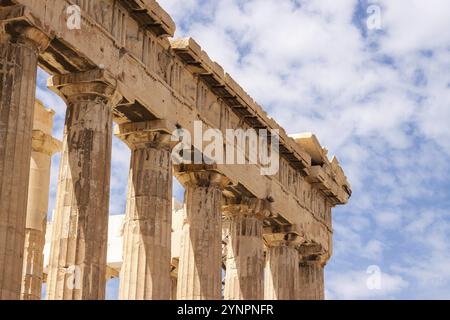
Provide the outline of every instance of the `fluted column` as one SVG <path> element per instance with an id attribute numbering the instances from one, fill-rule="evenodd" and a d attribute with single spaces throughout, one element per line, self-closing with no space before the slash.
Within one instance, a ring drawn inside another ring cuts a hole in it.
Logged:
<path id="1" fill-rule="evenodd" d="M 301 300 L 324 300 L 324 269 L 322 265 L 319 261 L 314 260 L 308 261 L 309 260 L 300 262 L 299 267 L 299 276 L 298 299 Z"/>
<path id="2" fill-rule="evenodd" d="M 263 272 L 264 268 L 263 220 L 266 215 L 267 207 L 266 201 L 255 199 L 243 199 L 237 204 L 228 204 L 223 207 L 224 218 L 227 220 L 228 234 L 227 248 L 224 296 L 225 300 L 259 300 L 263 299 L 264 293 L 264 276 Z"/>
<path id="3" fill-rule="evenodd" d="M 39 52 L 43 50 L 48 46 L 49 40 L 45 35 L 36 29 L 28 26 L 26 22 L 16 16 L 22 13 L 17 9 L 18 5 L 9 7 L 0 7 L 0 17 L 6 20 L 0 20 L 0 300 L 7 299 L 19 299 L 21 288 L 21 277 L 23 261 L 28 184 L 30 167 L 32 132 L 32 123 L 35 99 L 37 67 Z"/>
<path id="4" fill-rule="evenodd" d="M 55 215 L 53 219 L 51 248 L 47 289 L 47 299 L 101 300 L 105 297 L 107 236 L 109 209 L 110 169 L 112 134 L 112 108 L 121 99 L 116 90 L 116 85 L 113 77 L 103 70 L 94 70 L 87 72 L 57 76 L 51 79 L 49 86 L 66 100 L 67 108 L 65 123 L 63 146 Z"/>
<path id="5" fill-rule="evenodd" d="M 170 300 L 177 300 L 177 277 L 173 276 L 171 276 L 171 295 Z"/>
<path id="6" fill-rule="evenodd" d="M 329 257 L 328 252 L 323 251 L 321 245 L 301 245 L 299 248 L 298 284 L 297 293 L 299 300 L 324 300 L 324 267 Z"/>
<path id="7" fill-rule="evenodd" d="M 296 235 L 287 234 L 282 236 L 282 240 L 277 236 L 267 242 L 267 252 L 265 274 L 265 279 L 264 300 L 296 300 L 296 290 L 298 282 L 298 253 L 296 247 Z"/>
<path id="8" fill-rule="evenodd" d="M 52 137 L 53 120 L 54 112 L 44 107 L 41 102 L 36 101 L 34 113 L 32 143 L 32 148 L 28 194 L 28 199 L 26 223 L 23 267 L 22 278 L 21 300 L 41 300 L 43 269 L 43 253 L 45 242 L 45 234 L 46 230 L 51 167 L 51 161 L 52 155 L 60 150 L 61 146 L 61 142 Z"/>
<path id="9" fill-rule="evenodd" d="M 119 299 L 128 300 L 168 300 L 171 296 L 171 238 L 172 216 L 172 184 L 171 135 L 166 133 L 141 130 L 131 130 L 125 125 L 120 127 L 120 131 L 117 135 L 125 141 L 132 150 L 126 211 L 126 215 L 124 225 L 123 262 L 120 275 Z"/>
<path id="10" fill-rule="evenodd" d="M 182 240 L 178 273 L 177 300 L 217 300 L 221 299 L 222 231 L 222 216 L 221 212 L 222 200 L 222 191 L 228 183 L 228 179 L 216 171 L 202 171 L 185 171 L 178 174 L 179 181 L 185 186 L 185 195 L 186 215 L 184 219 Z"/>

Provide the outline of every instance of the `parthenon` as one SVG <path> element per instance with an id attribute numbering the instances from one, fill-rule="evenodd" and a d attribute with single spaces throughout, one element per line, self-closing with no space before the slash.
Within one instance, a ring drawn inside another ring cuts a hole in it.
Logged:
<path id="1" fill-rule="evenodd" d="M 332 207 L 348 203 L 351 187 L 337 159 L 330 158 L 313 133 L 289 135 L 191 38 L 174 39 L 175 23 L 155 0 L 0 0 L 0 295 L 0 299 L 41 299 L 42 284 L 46 281 L 46 298 L 53 300 L 104 300 L 107 278 L 120 277 L 119 299 L 128 300 L 220 300 L 287 300 L 324 299 L 324 268 L 332 253 Z M 259 164 L 173 164 L 171 134 L 178 129 L 193 131 L 195 121 L 201 121 L 204 127 L 224 133 L 228 129 L 279 130 L 279 171 L 273 175 L 261 175 Z M 121 263 L 111 264 L 107 258 L 112 137 L 114 133 L 131 149 L 131 157 L 125 215 L 121 217 Z M 62 142 L 52 136 L 53 112 L 35 99 L 37 67 L 51 74 L 47 85 L 65 101 L 67 108 Z M 61 152 L 56 205 L 49 229 L 47 219 L 51 156 Z M 185 187 L 184 205 L 173 205 L 172 186 L 173 176 Z M 79 6 L 81 15 L 80 28 L 68 28 L 70 6 Z M 47 237 L 49 248 L 48 264 L 44 262 L 44 248 Z"/>

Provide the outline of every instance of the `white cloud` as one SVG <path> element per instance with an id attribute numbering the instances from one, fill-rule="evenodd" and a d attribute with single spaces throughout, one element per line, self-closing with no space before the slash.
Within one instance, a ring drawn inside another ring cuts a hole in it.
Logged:
<path id="1" fill-rule="evenodd" d="M 448 15 L 450 11 L 450 5 L 449 1 L 443 0 L 429 0 L 425 2 L 421 0 L 398 0 L 396 1 L 384 0 L 379 1 L 382 7 L 382 13 L 383 27 L 386 31 L 387 35 L 383 42 L 383 49 L 387 52 L 391 54 L 401 55 L 420 50 L 427 49 L 433 50 L 438 49 L 448 49 L 450 44 L 450 34 L 444 30 L 448 30 L 449 24 Z"/>
<path id="2" fill-rule="evenodd" d="M 129 147 L 117 137 L 113 137 L 112 154 L 111 177 L 110 214 L 125 214 L 125 208 L 128 183 L 128 176 L 130 164 L 131 153 Z"/>
<path id="3" fill-rule="evenodd" d="M 362 251 L 364 256 L 372 260 L 372 261 L 376 261 L 381 259 L 383 254 L 383 248 L 384 246 L 382 242 L 378 240 L 374 239 L 371 239 L 365 246 Z"/>
<path id="4" fill-rule="evenodd" d="M 326 299 L 333 300 L 337 299 L 341 300 L 364 299 L 387 299 L 396 298 L 395 294 L 408 287 L 408 282 L 400 276 L 381 272 L 380 277 L 380 287 L 370 287 L 367 283 L 370 277 L 375 275 L 366 272 L 366 270 L 351 270 L 353 271 L 339 272 L 335 272 L 327 274 L 326 281 L 327 288 L 326 293 Z"/>
<path id="5" fill-rule="evenodd" d="M 390 230 L 397 228 L 401 225 L 402 218 L 401 213 L 402 212 L 387 211 L 383 211 L 381 212 L 375 213 L 374 218 L 379 227 Z"/>

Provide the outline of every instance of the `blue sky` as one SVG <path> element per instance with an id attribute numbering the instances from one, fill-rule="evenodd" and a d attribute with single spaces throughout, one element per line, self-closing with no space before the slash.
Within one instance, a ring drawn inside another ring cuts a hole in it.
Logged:
<path id="1" fill-rule="evenodd" d="M 160 0 L 160 4 L 172 15 L 178 26 L 176 37 L 191 36 L 265 108 L 289 133 L 314 132 L 329 150 L 330 155 L 337 155 L 353 187 L 353 195 L 349 204 L 333 210 L 334 253 L 326 268 L 326 299 L 387 299 L 450 298 L 450 31 L 450 2 L 443 0 L 378 1 L 272 0 Z M 111 214 L 124 213 L 129 155 L 128 147 L 116 139 L 113 146 L 113 159 L 111 187 Z M 65 108 L 63 103 L 45 88 L 46 75 L 40 72 L 37 96 L 57 112 L 55 135 L 61 139 Z M 374 3 L 380 9 L 381 29 L 367 29 L 367 8 Z M 377 265 L 381 271 L 381 289 L 370 290 L 366 284 L 368 278 L 367 267 Z M 52 196 L 50 210 L 54 207 L 58 158 L 55 156 L 52 174 Z M 175 186 L 176 197 L 182 199 L 182 189 Z M 109 291 L 110 298 L 115 296 L 114 282 Z"/>

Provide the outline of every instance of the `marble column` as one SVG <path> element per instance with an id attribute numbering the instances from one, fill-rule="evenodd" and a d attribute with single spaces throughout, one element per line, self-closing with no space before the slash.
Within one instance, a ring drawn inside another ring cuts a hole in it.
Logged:
<path id="1" fill-rule="evenodd" d="M 171 296 L 171 238 L 172 216 L 172 180 L 173 172 L 171 156 L 171 135 L 163 132 L 141 131 L 130 132 L 123 126 L 119 135 L 132 149 L 125 222 L 124 223 L 123 261 L 120 276 L 119 300 L 169 300 Z"/>
<path id="2" fill-rule="evenodd" d="M 47 221 L 51 166 L 51 159 L 53 154 L 60 151 L 61 147 L 61 142 L 52 137 L 53 119 L 54 111 L 45 108 L 40 101 L 36 101 L 34 113 L 32 141 L 32 148 L 28 194 L 28 199 L 26 223 L 25 236 L 24 257 L 22 279 L 21 299 L 26 300 L 40 300 L 41 298 L 43 271 L 43 253 L 45 242 L 45 236 Z"/>
<path id="3" fill-rule="evenodd" d="M 236 204 L 228 204 L 223 207 L 223 212 L 227 225 L 227 231 L 226 266 L 224 296 L 225 300 L 262 300 L 264 295 L 264 253 L 263 230 L 263 220 L 266 215 L 267 207 L 266 201 L 255 199 L 245 199 Z"/>
<path id="4" fill-rule="evenodd" d="M 291 235 L 287 234 L 283 239 L 279 239 L 267 242 L 267 252 L 265 273 L 265 277 L 264 300 L 295 300 L 297 296 L 296 294 L 298 281 L 298 253 L 296 247 L 296 242 L 289 239 Z"/>
<path id="5" fill-rule="evenodd" d="M 310 259 L 300 260 L 298 272 L 298 300 L 324 300 L 324 268 L 323 264 L 320 260 L 316 259 Z"/>
<path id="6" fill-rule="evenodd" d="M 177 277 L 173 276 L 171 276 L 171 295 L 170 300 L 177 300 Z"/>
<path id="7" fill-rule="evenodd" d="M 50 88 L 61 95 L 66 100 L 67 108 L 64 132 L 63 149 L 59 176 L 56 209 L 53 219 L 51 247 L 47 288 L 47 299 L 82 300 L 102 300 L 105 295 L 106 272 L 107 234 L 108 227 L 112 130 L 112 110 L 121 98 L 117 93 L 115 80 L 106 70 L 93 70 L 91 71 L 53 77 L 49 83 Z"/>
<path id="8" fill-rule="evenodd" d="M 227 178 L 215 171 L 198 170 L 178 172 L 178 178 L 185 188 L 185 199 L 186 213 L 183 226 L 178 274 L 177 295 L 177 300 L 221 300 L 222 282 L 221 278 L 222 252 L 222 215 L 221 211 L 222 203 L 222 191 L 229 182 Z"/>
<path id="9" fill-rule="evenodd" d="M 11 10 L 11 7 L 0 7 L 0 14 L 3 20 L 0 21 L 0 299 L 20 299 L 26 219 L 32 136 L 32 125 L 35 97 L 38 56 L 49 44 L 49 39 L 42 33 L 34 28 L 26 26 L 26 22 L 13 15 L 20 14 L 19 10 Z"/>

